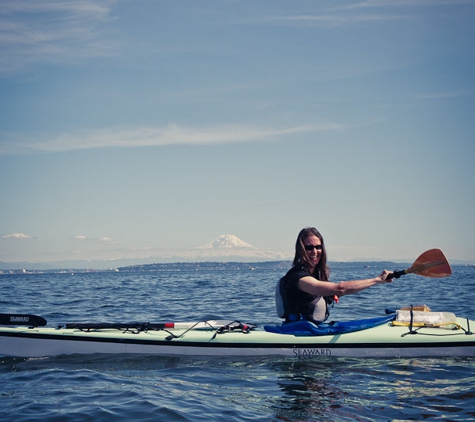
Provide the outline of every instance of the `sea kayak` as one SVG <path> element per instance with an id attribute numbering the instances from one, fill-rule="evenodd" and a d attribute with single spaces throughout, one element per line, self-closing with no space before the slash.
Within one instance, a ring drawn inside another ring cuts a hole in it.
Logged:
<path id="1" fill-rule="evenodd" d="M 35 316 L 1 314 L 0 319 L 0 355 L 26 358 L 76 354 L 130 354 L 245 357 L 282 356 L 298 358 L 347 357 L 430 357 L 475 356 L 475 336 L 470 329 L 475 326 L 475 321 L 457 317 L 450 313 L 405 312 L 387 316 L 367 319 L 316 325 L 303 321 L 295 323 L 271 326 L 267 325 L 262 328 L 237 321 L 211 321 L 168 323 L 71 323 L 56 327 L 47 327 L 44 319 Z"/>

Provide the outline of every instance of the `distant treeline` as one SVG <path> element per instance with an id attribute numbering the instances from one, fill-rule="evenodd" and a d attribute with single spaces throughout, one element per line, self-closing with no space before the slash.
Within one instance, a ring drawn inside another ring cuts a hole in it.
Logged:
<path id="1" fill-rule="evenodd" d="M 267 261 L 265 262 L 184 262 L 164 263 L 144 264 L 105 269 L 56 269 L 34 270 L 17 269 L 5 270 L 0 270 L 0 274 L 42 274 L 49 273 L 62 274 L 108 272 L 152 272 L 203 271 L 268 271 L 273 270 L 275 271 L 286 272 L 292 265 L 291 261 Z M 396 268 L 398 264 L 387 262 L 330 262 L 331 269 L 346 268 L 359 268 L 363 267 L 368 268 Z M 399 264 L 401 268 L 405 266 Z"/>
<path id="2" fill-rule="evenodd" d="M 288 261 L 274 261 L 270 262 L 256 262 L 252 263 L 244 262 L 192 262 L 160 263 L 128 266 L 117 268 L 121 272 L 133 272 L 176 271 L 197 271 L 201 270 L 210 271 L 236 271 L 243 270 L 247 271 L 260 270 L 284 270 L 290 268 L 291 263 Z"/>

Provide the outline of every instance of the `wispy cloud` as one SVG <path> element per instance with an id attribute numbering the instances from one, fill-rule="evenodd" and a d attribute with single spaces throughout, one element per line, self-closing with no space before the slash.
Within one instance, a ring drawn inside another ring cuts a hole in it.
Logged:
<path id="1" fill-rule="evenodd" d="M 420 99 L 427 99 L 431 100 L 446 99 L 462 97 L 474 95 L 471 92 L 463 90 L 459 90 L 457 91 L 436 92 L 428 93 L 422 93 L 415 95 Z"/>
<path id="2" fill-rule="evenodd" d="M 83 241 L 99 243 L 104 244 L 109 244 L 114 245 L 119 244 L 119 242 L 112 239 L 112 238 L 108 236 L 104 236 L 99 238 L 91 238 L 84 235 L 78 235 L 74 237 L 76 240 Z"/>
<path id="3" fill-rule="evenodd" d="M 353 8 L 357 8 L 384 7 L 405 7 L 442 6 L 451 6 L 463 4 L 473 4 L 473 0 L 366 0 L 364 1 L 358 2 L 351 5 L 343 6 L 341 7 L 347 9 Z"/>
<path id="4" fill-rule="evenodd" d="M 74 61 L 87 57 L 108 55 L 115 50 L 115 45 L 104 37 L 103 24 L 110 18 L 110 12 L 115 0 L 103 0 L 95 1 L 91 0 L 75 1 L 51 0 L 40 1 L 32 0 L 3 0 L 0 9 L 0 73 L 6 73 L 13 72 L 39 62 L 44 63 Z"/>
<path id="5" fill-rule="evenodd" d="M 412 11 L 417 8 L 422 8 L 420 12 L 425 12 L 427 7 L 448 6 L 452 7 L 458 5 L 473 4 L 473 0 L 366 0 L 349 4 L 329 3 L 327 8 L 318 13 L 312 13 L 308 14 L 269 16 L 263 19 L 265 22 L 283 25 L 318 26 L 336 27 L 354 24 L 362 24 L 383 22 L 390 21 L 398 21 L 414 19 L 418 16 L 425 16 L 423 15 L 417 15 Z"/>
<path id="6" fill-rule="evenodd" d="M 0 155 L 39 152 L 57 152 L 114 147 L 140 147 L 174 145 L 179 144 L 202 145 L 246 142 L 269 141 L 275 140 L 284 135 L 325 131 L 336 131 L 343 130 L 342 126 L 332 123 L 324 123 L 276 128 L 272 128 L 234 125 L 205 128 L 187 128 L 172 124 L 164 128 L 150 127 L 124 128 L 112 128 L 100 130 L 94 132 L 65 134 L 32 140 L 22 140 L 17 136 L 8 141 L 3 141 L 0 145 Z"/>
<path id="7" fill-rule="evenodd" d="M 24 234 L 25 233 L 11 233 L 13 234 L 3 235 L 2 238 L 5 239 L 18 239 L 22 240 L 27 239 L 31 239 L 32 237 L 32 236 Z"/>
<path id="8" fill-rule="evenodd" d="M 119 243 L 115 241 L 111 238 L 107 236 L 106 236 L 99 238 L 99 242 L 103 243 L 107 243 L 114 244 Z"/>
<path id="9" fill-rule="evenodd" d="M 272 16 L 265 19 L 268 22 L 290 25 L 316 25 L 337 26 L 351 24 L 356 24 L 372 22 L 379 22 L 399 20 L 409 18 L 409 16 L 405 16 L 389 14 L 363 14 L 334 12 L 330 13 L 297 15 L 279 16 Z"/>

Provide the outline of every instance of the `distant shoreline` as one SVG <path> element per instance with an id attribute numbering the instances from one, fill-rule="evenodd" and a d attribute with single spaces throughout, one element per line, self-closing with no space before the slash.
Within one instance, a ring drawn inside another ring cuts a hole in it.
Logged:
<path id="1" fill-rule="evenodd" d="M 184 262 L 142 264 L 126 266 L 106 268 L 62 268 L 28 269 L 19 267 L 15 268 L 0 268 L 0 275 L 11 274 L 58 274 L 91 273 L 136 273 L 153 272 L 208 271 L 246 271 L 273 270 L 284 271 L 290 269 L 292 261 L 288 260 L 280 260 L 278 261 L 240 262 L 236 261 L 222 262 L 218 261 Z M 333 261 L 329 263 L 331 269 L 341 268 L 353 266 L 357 266 L 367 268 L 371 267 L 392 269 L 397 267 L 401 268 L 410 266 L 411 262 L 379 261 Z M 467 263 L 455 263 L 451 266 L 456 266 L 475 267 L 475 264 Z"/>
<path id="2" fill-rule="evenodd" d="M 276 270 L 283 271 L 291 268 L 291 260 L 287 261 L 273 261 L 251 262 L 220 262 L 216 261 L 160 263 L 135 265 L 113 268 L 102 269 L 88 268 L 62 268 L 40 269 L 26 269 L 22 268 L 0 269 L 0 274 L 59 274 L 115 272 L 120 273 L 164 272 L 195 271 L 241 271 Z M 391 267 L 401 265 L 401 263 L 397 263 L 390 261 L 362 261 L 340 262 L 330 262 L 331 267 L 349 266 L 376 267 L 380 267 L 385 265 Z"/>

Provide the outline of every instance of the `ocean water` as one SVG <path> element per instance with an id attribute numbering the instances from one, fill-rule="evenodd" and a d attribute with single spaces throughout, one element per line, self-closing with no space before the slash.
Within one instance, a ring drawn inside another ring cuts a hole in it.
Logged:
<path id="1" fill-rule="evenodd" d="M 301 361 L 290 358 L 210 358 L 141 356 L 74 355 L 33 359 L 0 357 L 0 421 L 308 421 L 399 421 L 432 420 L 456 421 L 475 420 L 475 358 L 417 359 L 355 359 L 331 358 Z M 168 321 L 191 321 L 227 318 L 259 324 L 278 323 L 274 308 L 274 286 L 283 272 L 276 270 L 251 270 L 244 265 L 240 271 L 179 271 L 175 272 L 47 274 L 0 275 L 0 312 L 39 314 L 53 326 L 69 322 Z M 330 320 L 359 318 L 383 315 L 385 310 L 412 304 L 425 304 L 437 311 L 449 311 L 475 320 L 475 267 L 455 265 L 453 276 L 443 279 L 429 279 L 412 275 L 405 276 L 389 285 L 379 285 L 358 294 L 344 297 L 332 310 Z M 375 276 L 382 270 L 378 265 L 367 268 L 361 263 L 332 265 L 332 280 L 344 280 Z"/>

